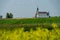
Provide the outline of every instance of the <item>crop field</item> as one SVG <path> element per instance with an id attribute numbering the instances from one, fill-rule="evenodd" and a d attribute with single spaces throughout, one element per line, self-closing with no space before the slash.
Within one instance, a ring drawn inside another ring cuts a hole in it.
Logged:
<path id="1" fill-rule="evenodd" d="M 32 24 L 45 23 L 60 23 L 60 17 L 56 18 L 29 18 L 17 19 L 0 19 L 0 24 Z"/>
<path id="2" fill-rule="evenodd" d="M 60 40 L 60 23 L 59 25 L 60 21 L 60 18 L 42 18 L 38 19 L 32 18 L 33 19 L 30 18 L 28 19 L 0 19 L 0 40 Z"/>

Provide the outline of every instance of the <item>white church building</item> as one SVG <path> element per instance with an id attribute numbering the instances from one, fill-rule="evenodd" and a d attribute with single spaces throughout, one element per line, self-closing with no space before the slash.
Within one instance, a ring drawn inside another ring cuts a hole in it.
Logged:
<path id="1" fill-rule="evenodd" d="M 38 7 L 35 15 L 35 18 L 49 18 L 49 12 L 40 12 L 39 9 Z"/>

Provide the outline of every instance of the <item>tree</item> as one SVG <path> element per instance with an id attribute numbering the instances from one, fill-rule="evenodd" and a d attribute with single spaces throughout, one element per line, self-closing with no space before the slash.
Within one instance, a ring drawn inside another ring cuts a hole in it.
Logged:
<path id="1" fill-rule="evenodd" d="M 10 18 L 13 18 L 13 14 L 11 12 L 10 14 Z"/>
<path id="2" fill-rule="evenodd" d="M 7 13 L 6 16 L 6 18 L 9 18 L 9 13 Z"/>
<path id="3" fill-rule="evenodd" d="M 2 16 L 0 16 L 0 19 L 2 19 Z"/>
<path id="4" fill-rule="evenodd" d="M 13 14 L 11 13 L 7 13 L 6 16 L 6 18 L 13 18 Z"/>

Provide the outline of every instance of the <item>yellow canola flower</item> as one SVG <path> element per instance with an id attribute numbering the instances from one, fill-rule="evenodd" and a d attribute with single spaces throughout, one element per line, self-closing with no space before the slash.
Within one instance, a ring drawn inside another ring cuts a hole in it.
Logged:
<path id="1" fill-rule="evenodd" d="M 52 23 L 52 27 L 56 28 L 57 27 L 59 26 L 55 23 Z"/>

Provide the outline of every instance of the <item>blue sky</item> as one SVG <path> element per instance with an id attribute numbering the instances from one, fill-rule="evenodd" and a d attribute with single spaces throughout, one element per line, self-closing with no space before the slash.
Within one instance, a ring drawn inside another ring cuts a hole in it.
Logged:
<path id="1" fill-rule="evenodd" d="M 0 15 L 4 15 L 2 16 L 5 17 L 7 12 L 9 12 L 13 13 L 15 19 L 16 18 L 26 18 L 27 17 L 28 18 L 36 16 L 35 15 L 37 6 L 38 6 L 40 10 L 38 11 L 46 11 L 50 13 L 50 16 L 60 16 L 60 0 L 0 0 Z"/>

